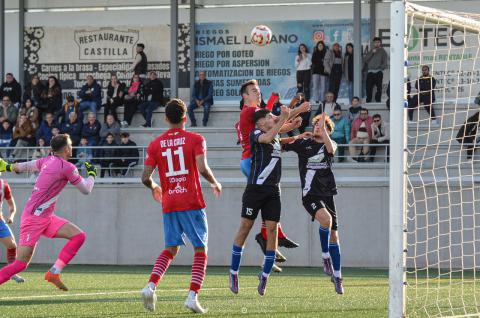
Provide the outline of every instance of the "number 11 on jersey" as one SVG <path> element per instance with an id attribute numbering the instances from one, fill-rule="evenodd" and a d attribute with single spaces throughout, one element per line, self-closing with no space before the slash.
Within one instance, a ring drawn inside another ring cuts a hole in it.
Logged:
<path id="1" fill-rule="evenodd" d="M 185 167 L 185 162 L 183 150 L 183 147 L 179 147 L 178 149 L 174 150 L 172 156 L 172 149 L 170 148 L 168 149 L 164 152 L 162 152 L 162 156 L 165 156 L 167 159 L 168 170 L 166 173 L 166 177 L 169 177 L 181 175 L 188 174 L 188 170 Z M 173 159 L 173 155 L 177 156 L 179 162 L 180 170 L 175 171 L 174 168 L 175 170 Z"/>

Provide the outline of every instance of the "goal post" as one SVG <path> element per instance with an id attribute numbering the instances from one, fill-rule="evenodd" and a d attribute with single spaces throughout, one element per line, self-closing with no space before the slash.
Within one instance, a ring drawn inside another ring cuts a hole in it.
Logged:
<path id="1" fill-rule="evenodd" d="M 406 100 L 406 70 L 404 61 L 406 57 L 406 24 L 405 3 L 401 1 L 394 1 L 391 5 L 390 55 L 390 84 L 391 88 L 390 97 L 390 140 L 391 144 L 390 161 L 389 204 L 389 317 L 393 318 L 404 317 L 405 311 L 405 249 L 404 232 L 405 226 L 406 178 L 405 174 L 406 152 L 406 143 L 405 113 L 404 104 Z"/>
<path id="2" fill-rule="evenodd" d="M 480 151 L 475 154 L 480 137 L 480 98 L 476 98 L 480 93 L 480 15 L 436 9 L 410 3 L 406 1 L 392 1 L 390 26 L 390 121 L 389 240 L 389 317 L 480 317 L 480 279 L 476 276 L 480 267 Z"/>

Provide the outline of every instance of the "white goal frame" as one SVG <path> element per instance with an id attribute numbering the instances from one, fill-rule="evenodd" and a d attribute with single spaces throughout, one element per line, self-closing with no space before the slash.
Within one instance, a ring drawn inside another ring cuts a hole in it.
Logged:
<path id="1" fill-rule="evenodd" d="M 410 19 L 409 14 L 413 14 L 415 18 L 434 23 L 440 23 L 456 27 L 462 30 L 480 34 L 480 15 L 466 14 L 447 11 L 442 11 L 409 3 L 404 0 L 395 0 L 391 2 L 390 37 L 390 120 L 390 168 L 389 191 L 389 297 L 388 314 L 390 318 L 402 318 L 406 316 L 407 306 L 406 302 L 407 270 L 406 266 L 407 256 L 407 183 L 407 157 L 408 153 L 407 140 L 407 81 L 408 54 L 407 31 L 407 18 Z"/>

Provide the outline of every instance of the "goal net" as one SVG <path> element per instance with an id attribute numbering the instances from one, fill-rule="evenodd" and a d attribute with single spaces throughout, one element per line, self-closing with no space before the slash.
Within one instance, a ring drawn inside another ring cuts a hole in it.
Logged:
<path id="1" fill-rule="evenodd" d="M 391 85 L 391 90 L 403 90 L 404 105 L 392 103 L 391 108 L 404 106 L 402 127 L 397 126 L 404 135 L 404 146 L 392 143 L 392 147 L 404 147 L 403 169 L 405 177 L 403 216 L 403 264 L 402 311 L 390 311 L 390 316 L 427 317 L 459 317 L 480 316 L 480 281 L 476 271 L 480 263 L 480 151 L 475 153 L 479 120 L 480 98 L 476 99 L 480 91 L 480 15 L 434 9 L 408 3 L 403 3 L 405 11 L 404 61 L 391 59 L 391 63 L 402 63 L 404 67 L 403 80 Z"/>

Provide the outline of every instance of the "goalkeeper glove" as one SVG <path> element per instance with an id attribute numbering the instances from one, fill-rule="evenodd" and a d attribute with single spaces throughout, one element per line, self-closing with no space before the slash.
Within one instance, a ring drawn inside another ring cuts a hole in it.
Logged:
<path id="1" fill-rule="evenodd" d="M 89 176 L 93 176 L 91 177 L 96 178 L 97 174 L 97 170 L 96 167 L 88 162 L 85 162 L 84 164 L 86 168 L 87 174 Z"/>
<path id="2" fill-rule="evenodd" d="M 13 164 L 11 164 L 0 158 L 0 172 L 6 172 L 4 171 L 12 172 L 13 170 Z"/>

